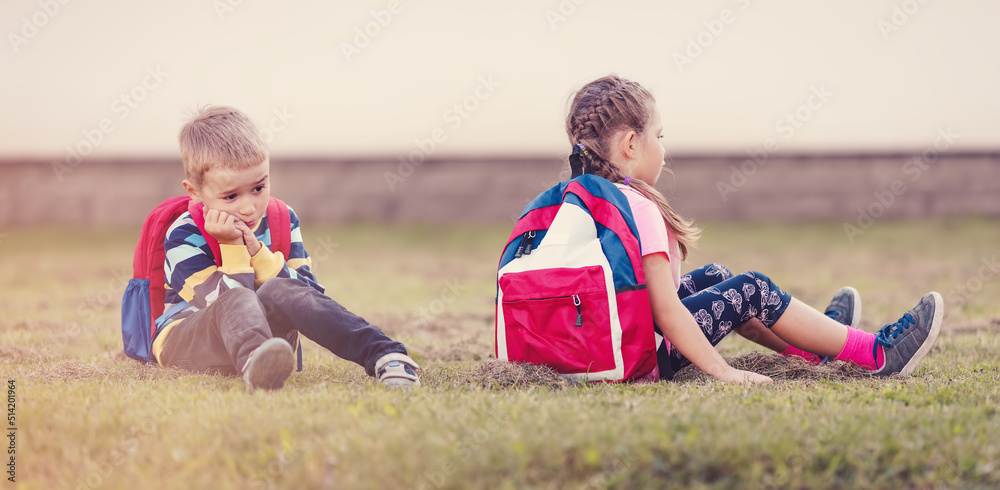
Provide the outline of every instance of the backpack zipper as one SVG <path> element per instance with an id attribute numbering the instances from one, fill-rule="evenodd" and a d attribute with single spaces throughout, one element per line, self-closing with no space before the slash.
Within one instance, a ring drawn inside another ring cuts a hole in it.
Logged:
<path id="1" fill-rule="evenodd" d="M 533 230 L 528 232 L 527 239 L 527 243 L 524 250 L 523 255 L 529 255 L 531 252 L 534 240 L 536 236 L 536 232 Z"/>
<path id="2" fill-rule="evenodd" d="M 515 254 L 515 258 L 519 258 L 523 255 L 527 255 L 530 254 L 533 242 L 536 235 L 536 232 L 533 230 L 522 234 L 520 243 L 518 248 Z"/>
<path id="3" fill-rule="evenodd" d="M 581 301 L 578 295 L 573 295 L 572 298 L 577 310 L 577 316 L 574 325 L 577 327 L 583 327 L 583 318 L 582 314 Z"/>

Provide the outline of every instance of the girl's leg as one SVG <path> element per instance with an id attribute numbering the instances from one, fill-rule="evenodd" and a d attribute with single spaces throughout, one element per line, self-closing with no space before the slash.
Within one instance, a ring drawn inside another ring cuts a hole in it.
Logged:
<path id="1" fill-rule="evenodd" d="M 713 263 L 695 269 L 681 277 L 678 294 L 682 300 L 691 295 L 729 279 L 733 276 L 731 270 L 719 263 Z M 749 340 L 779 353 L 783 353 L 788 349 L 789 345 L 768 329 L 756 318 L 752 318 L 735 328 L 736 333 Z"/>
<path id="2" fill-rule="evenodd" d="M 689 309 L 708 340 L 715 345 L 738 326 L 746 323 L 752 319 L 759 322 L 765 327 L 770 327 L 781 317 L 792 301 L 792 297 L 773 284 L 769 278 L 757 272 L 748 272 L 736 276 L 683 298 L 682 303 Z M 667 368 L 667 377 L 690 363 L 677 349 L 670 349 L 666 356 L 669 360 L 669 366 L 661 366 L 661 374 Z"/>
<path id="3" fill-rule="evenodd" d="M 885 325 L 877 335 L 845 325 L 793 298 L 779 288 L 766 276 L 758 272 L 747 272 L 683 297 L 682 303 L 691 311 L 706 337 L 715 346 L 736 326 L 756 320 L 782 341 L 801 350 L 850 362 L 872 370 L 875 375 L 909 374 L 932 348 L 939 333 L 943 317 L 943 301 L 939 292 L 928 293 L 895 323 Z M 678 370 L 690 363 L 675 349 L 657 353 L 662 378 L 668 379 Z"/>
<path id="4" fill-rule="evenodd" d="M 732 277 L 731 271 L 722 264 L 712 263 L 695 269 L 681 277 L 678 286 L 678 296 L 682 299 L 705 289 L 709 287 L 714 286 Z"/>
<path id="5" fill-rule="evenodd" d="M 843 348 L 848 338 L 848 327 L 836 321 L 815 309 L 794 298 L 779 320 L 771 326 L 771 332 L 789 344 L 803 350 L 825 356 L 837 356 Z"/>

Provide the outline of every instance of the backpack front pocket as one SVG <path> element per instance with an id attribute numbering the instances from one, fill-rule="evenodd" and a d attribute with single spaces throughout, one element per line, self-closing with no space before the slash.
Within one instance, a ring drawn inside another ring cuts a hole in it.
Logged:
<path id="1" fill-rule="evenodd" d="M 611 328 L 609 301 L 603 268 L 597 265 L 580 268 L 556 268 L 504 274 L 498 282 L 503 293 L 502 302 L 507 352 L 509 360 L 547 365 L 564 374 L 591 373 L 615 369 L 613 338 Z"/>

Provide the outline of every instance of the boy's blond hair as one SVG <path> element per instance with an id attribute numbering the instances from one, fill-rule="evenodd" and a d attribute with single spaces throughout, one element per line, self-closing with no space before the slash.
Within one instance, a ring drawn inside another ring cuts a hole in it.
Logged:
<path id="1" fill-rule="evenodd" d="M 241 170 L 254 167 L 268 158 L 266 146 L 253 122 L 239 110 L 226 106 L 205 106 L 198 110 L 194 117 L 182 127 L 179 137 L 180 149 L 186 178 L 196 186 L 203 185 L 205 172 L 212 168 L 223 167 L 235 170 Z"/>

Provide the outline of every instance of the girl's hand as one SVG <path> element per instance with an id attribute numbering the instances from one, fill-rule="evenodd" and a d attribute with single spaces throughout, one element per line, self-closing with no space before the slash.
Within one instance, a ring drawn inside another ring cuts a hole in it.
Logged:
<path id="1" fill-rule="evenodd" d="M 235 217 L 223 211 L 212 209 L 204 208 L 205 226 L 205 231 L 214 237 L 220 244 L 235 245 L 243 245 L 243 233 L 236 226 L 237 221 Z"/>
<path id="2" fill-rule="evenodd" d="M 643 269 L 655 322 L 674 347 L 697 367 L 720 381 L 744 384 L 772 383 L 771 379 L 760 374 L 736 369 L 730 366 L 709 341 L 691 314 L 681 301 L 678 295 L 666 256 L 661 254 L 652 254 L 643 257 Z"/>
<path id="3" fill-rule="evenodd" d="M 769 377 L 753 372 L 740 370 L 727 365 L 726 367 L 717 371 L 719 372 L 708 372 L 714 377 L 720 381 L 739 384 L 772 384 L 773 380 Z"/>
<path id="4" fill-rule="evenodd" d="M 236 228 L 240 230 L 242 234 L 241 239 L 246 246 L 251 257 L 255 256 L 260 251 L 263 246 L 256 238 L 254 234 L 244 222 L 237 220 L 236 223 Z"/>

